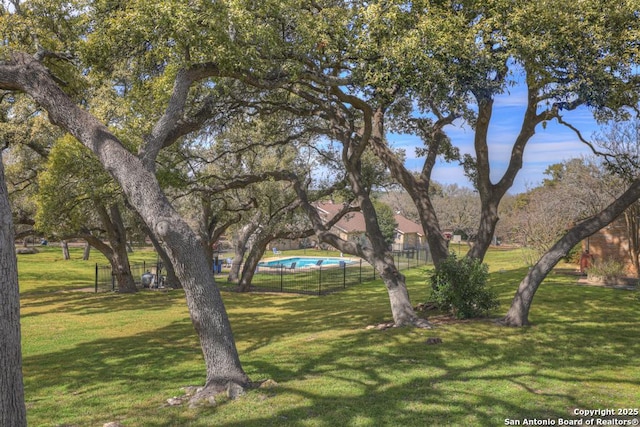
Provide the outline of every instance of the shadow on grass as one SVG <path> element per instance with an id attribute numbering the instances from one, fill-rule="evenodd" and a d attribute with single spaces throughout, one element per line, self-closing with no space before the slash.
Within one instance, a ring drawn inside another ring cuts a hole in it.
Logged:
<path id="1" fill-rule="evenodd" d="M 30 317 L 52 313 L 71 313 L 79 315 L 94 315 L 121 311 L 158 310 L 163 310 L 175 303 L 184 302 L 184 292 L 180 290 L 173 290 L 165 292 L 144 290 L 134 294 L 104 293 L 89 293 L 81 291 L 72 291 L 48 293 L 27 294 L 21 296 L 22 317 Z"/>
<path id="2" fill-rule="evenodd" d="M 81 343 L 70 349 L 38 355 L 24 357 L 23 364 L 26 378 L 40 387 L 47 387 L 62 384 L 71 392 L 84 387 L 114 381 L 125 381 L 136 380 L 142 382 L 147 378 L 151 380 L 154 376 L 152 367 L 157 367 L 157 375 L 163 377 L 163 371 L 186 358 L 202 360 L 199 344 L 191 323 L 187 321 L 173 323 L 160 329 L 125 337 L 102 339 Z M 165 379 L 171 381 L 170 377 Z"/>
<path id="3" fill-rule="evenodd" d="M 628 294 L 608 289 L 576 287 L 563 279 L 551 278 L 538 290 L 532 312 L 533 327 L 516 329 L 504 328 L 485 322 L 445 325 L 431 331 L 401 328 L 384 331 L 364 330 L 364 326 L 388 320 L 390 313 L 384 287 L 380 282 L 359 285 L 342 293 L 319 297 L 291 295 L 223 293 L 245 369 L 254 380 L 270 378 L 280 383 L 277 388 L 253 390 L 240 399 L 210 409 L 162 408 L 162 403 L 182 386 L 202 383 L 205 373 L 197 338 L 188 320 L 130 336 L 81 342 L 69 349 L 24 358 L 28 402 L 33 407 L 56 404 L 41 402 L 43 390 L 59 388 L 78 395 L 70 401 L 78 415 L 94 411 L 93 420 L 110 420 L 109 416 L 139 420 L 124 423 L 128 426 L 211 425 L 239 426 L 292 425 L 504 425 L 504 418 L 569 418 L 571 407 L 595 407 L 580 389 L 626 387 L 639 392 L 640 378 L 637 368 L 640 357 L 640 329 Z M 138 295 L 80 296 L 75 293 L 55 294 L 49 302 L 27 298 L 27 307 L 44 309 L 54 301 L 64 311 L 86 315 L 144 309 L 160 309 L 172 304 L 183 304 L 184 294 L 177 292 L 162 296 L 143 293 Z M 492 282 L 502 297 L 515 291 L 524 268 L 493 276 Z M 414 304 L 426 296 L 426 283 L 411 288 Z M 432 346 L 424 344 L 428 336 L 442 337 L 443 344 Z M 126 405 L 118 403 L 118 393 L 132 401 Z M 604 408 L 616 400 L 604 401 L 601 394 L 598 401 Z"/>
<path id="4" fill-rule="evenodd" d="M 587 378 L 576 378 L 574 369 L 579 367 L 581 371 L 596 371 L 612 365 L 621 372 L 633 370 L 637 361 L 637 347 L 623 343 L 610 347 L 611 339 L 604 336 L 597 337 L 599 327 L 573 329 L 571 337 L 544 340 L 538 333 L 531 337 L 525 332 L 519 342 L 490 344 L 501 331 L 496 327 L 486 339 L 469 338 L 462 334 L 449 334 L 442 346 L 427 347 L 420 336 L 419 342 L 380 343 L 380 353 L 373 350 L 371 334 L 385 335 L 386 340 L 394 341 L 396 335 L 376 332 L 362 333 L 334 344 L 326 351 L 315 356 L 306 355 L 307 361 L 294 372 L 286 372 L 280 367 L 264 361 L 249 361 L 248 365 L 261 372 L 296 383 L 296 378 L 311 381 L 316 377 L 335 386 L 337 393 L 327 395 L 326 391 L 315 392 L 285 385 L 278 393 L 300 394 L 308 403 L 302 407 L 277 412 L 277 417 L 256 418 L 226 425 L 243 426 L 301 424 L 311 418 L 321 421 L 318 425 L 330 425 L 337 422 L 348 425 L 364 419 L 374 420 L 377 425 L 458 425 L 472 414 L 475 425 L 496 425 L 506 418 L 570 418 L 569 408 L 585 406 L 583 398 L 576 398 L 570 390 L 576 382 L 640 386 L 637 380 L 594 374 Z M 356 384 L 357 395 L 340 396 L 341 383 Z M 404 383 L 405 371 L 416 371 L 412 379 Z M 356 363 L 367 360 L 366 366 Z"/>
<path id="5" fill-rule="evenodd" d="M 502 328 L 489 324 L 466 324 L 463 328 L 447 326 L 434 331 L 445 339 L 442 345 L 427 346 L 424 339 L 434 332 L 400 328 L 383 332 L 359 330 L 346 331 L 337 339 L 295 337 L 292 341 L 303 340 L 296 356 L 267 349 L 246 349 L 243 353 L 244 368 L 254 375 L 275 380 L 281 385 L 274 389 L 250 391 L 246 396 L 216 408 L 198 410 L 198 422 L 190 421 L 194 413 L 184 408 L 158 408 L 176 387 L 202 383 L 204 373 L 197 341 L 188 322 L 176 322 L 166 327 L 129 337 L 98 340 L 80 344 L 72 349 L 24 358 L 25 372 L 30 387 L 46 388 L 63 386 L 66 392 L 77 394 L 78 413 L 93 409 L 99 419 L 100 409 L 84 407 L 83 396 L 101 393 L 98 399 L 110 399 L 115 394 L 136 395 L 151 384 L 163 384 L 156 396 L 145 402 L 133 402 L 136 414 L 147 426 L 188 425 L 208 425 L 218 419 L 220 411 L 242 411 L 247 415 L 240 421 L 225 421 L 224 426 L 299 425 L 313 421 L 318 425 L 349 425 L 368 420 L 375 425 L 457 425 L 471 416 L 475 425 L 494 425 L 505 418 L 568 418 L 568 408 L 583 407 L 584 401 L 574 396 L 569 385 L 577 381 L 574 369 L 579 368 L 581 372 L 597 371 L 611 365 L 621 372 L 637 367 L 638 348 L 627 340 L 611 345 L 611 340 L 621 338 L 603 333 L 599 325 L 571 327 L 571 335 L 554 336 L 531 328 L 504 333 Z M 255 321 L 235 317 L 233 321 L 239 342 L 254 334 Z M 637 380 L 610 377 L 602 374 L 592 374 L 587 379 L 590 383 L 638 385 Z M 268 415 L 261 415 L 271 400 L 292 399 L 298 402 Z M 306 315 L 301 311 L 271 322 L 276 330 L 282 331 L 288 323 Z M 131 417 L 131 408 L 116 409 L 106 403 L 101 410 L 107 415 Z M 190 370 L 178 366 L 186 360 L 192 363 Z M 603 328 L 609 332 L 617 326 Z"/>

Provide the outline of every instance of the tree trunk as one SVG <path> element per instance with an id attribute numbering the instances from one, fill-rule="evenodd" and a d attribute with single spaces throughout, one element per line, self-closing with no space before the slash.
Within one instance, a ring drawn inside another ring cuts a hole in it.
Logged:
<path id="1" fill-rule="evenodd" d="M 83 253 L 83 261 L 88 261 L 90 256 L 90 252 L 91 246 L 88 241 L 87 243 L 86 241 Z"/>
<path id="2" fill-rule="evenodd" d="M 137 292 L 137 288 L 131 272 L 127 249 L 127 240 L 126 231 L 119 207 L 115 204 L 110 206 L 108 210 L 100 201 L 95 201 L 94 205 L 99 216 L 102 224 L 105 229 L 111 250 L 111 256 L 108 258 L 112 268 L 112 273 L 116 279 L 118 292 L 125 293 L 133 293 Z"/>
<path id="3" fill-rule="evenodd" d="M 10 61 L 0 64 L 0 88 L 25 91 L 48 112 L 50 120 L 70 133 L 94 153 L 103 166 L 120 185 L 130 204 L 135 208 L 166 252 L 183 286 L 192 322 L 199 336 L 207 372 L 205 389 L 209 391 L 223 391 L 230 387 L 248 387 L 249 379 L 241 366 L 227 314 L 219 290 L 215 284 L 213 274 L 196 235 L 173 207 L 162 191 L 153 171 L 153 153 L 143 153 L 143 159 L 130 153 L 111 131 L 87 111 L 80 108 L 56 85 L 47 69 L 32 56 L 22 53 L 14 52 Z M 151 152 L 162 147 L 155 145 L 150 148 Z"/>
<path id="4" fill-rule="evenodd" d="M 166 273 L 165 286 L 170 287 L 175 289 L 182 288 L 182 286 L 176 274 L 170 259 L 160 243 L 155 237 L 149 228 L 139 214 L 129 206 L 130 210 L 138 216 L 138 221 L 145 234 L 147 235 L 163 263 Z"/>
<path id="5" fill-rule="evenodd" d="M 155 224 L 155 218 L 147 215 L 146 220 L 154 224 L 158 239 L 162 244 L 184 288 L 189 310 L 194 327 L 198 333 L 203 351 L 207 368 L 206 388 L 223 390 L 231 383 L 244 387 L 249 386 L 249 379 L 242 369 L 227 314 L 219 290 L 215 284 L 213 273 L 195 235 L 184 221 L 175 212 L 165 212 Z"/>
<path id="6" fill-rule="evenodd" d="M 527 107 L 523 117 L 521 129 L 512 148 L 510 160 L 507 169 L 497 184 L 492 183 L 490 170 L 491 164 L 489 159 L 488 132 L 493 110 L 494 100 L 490 98 L 478 98 L 478 114 L 475 131 L 474 144 L 476 155 L 476 185 L 481 201 L 481 217 L 476 236 L 476 241 L 467 254 L 468 257 L 482 261 L 494 237 L 496 226 L 499 220 L 498 208 L 502 199 L 512 185 L 518 173 L 522 169 L 524 150 L 527 143 L 535 134 L 535 126 L 549 118 L 544 114 L 538 114 L 538 88 L 529 86 L 529 95 L 527 99 Z"/>
<path id="7" fill-rule="evenodd" d="M 427 327 L 431 326 L 427 321 L 418 317 L 415 313 L 409 297 L 404 276 L 398 270 L 395 264 L 387 242 L 380 227 L 376 211 L 369 194 L 369 189 L 364 182 L 362 174 L 362 165 L 360 159 L 345 161 L 347 175 L 352 189 L 357 199 L 364 218 L 366 233 L 373 249 L 362 252 L 367 255 L 366 259 L 378 272 L 384 283 L 388 293 L 393 320 L 396 326 L 408 326 Z M 382 109 L 378 109 L 373 116 L 373 131 L 374 139 L 378 141 L 382 140 L 384 136 L 383 120 L 384 116 Z M 347 160 L 349 156 L 343 155 Z"/>
<path id="8" fill-rule="evenodd" d="M 467 254 L 468 257 L 482 261 L 493 240 L 494 235 L 497 223 L 499 219 L 498 214 L 498 207 L 500 199 L 496 200 L 492 199 L 482 204 L 480 224 L 477 231 L 476 239 Z"/>
<path id="9" fill-rule="evenodd" d="M 113 256 L 110 260 L 113 275 L 115 276 L 117 285 L 118 292 L 123 293 L 133 293 L 137 292 L 137 288 L 135 284 L 135 281 L 131 272 L 130 265 L 127 254 L 126 245 L 118 248 L 119 250 L 113 252 Z"/>
<path id="10" fill-rule="evenodd" d="M 390 303 L 391 311 L 395 326 L 415 326 L 427 328 L 432 326 L 424 319 L 420 318 L 416 315 L 410 300 L 406 285 L 405 276 L 398 271 L 392 260 L 386 260 L 380 259 L 376 261 L 376 268 L 386 287 Z"/>
<path id="11" fill-rule="evenodd" d="M 63 257 L 64 260 L 70 260 L 70 255 L 69 250 L 68 243 L 66 240 L 62 240 L 61 243 L 61 245 Z"/>
<path id="12" fill-rule="evenodd" d="M 112 276 L 114 277 L 118 292 L 123 293 L 133 293 L 137 292 L 137 289 L 134 278 L 131 271 L 126 249 L 126 246 L 117 248 L 120 250 L 116 252 L 111 246 L 106 244 L 96 237 L 89 235 L 84 235 L 83 238 L 92 246 L 102 253 L 110 264 Z"/>
<path id="13" fill-rule="evenodd" d="M 395 264 L 379 226 L 375 209 L 368 195 L 359 188 L 357 176 L 354 176 L 355 180 L 351 182 L 356 192 L 365 221 L 368 238 L 372 245 L 372 250 L 368 251 L 366 259 L 377 270 L 385 285 L 389 298 L 391 311 L 395 326 L 407 326 L 428 327 L 432 326 L 425 319 L 421 319 L 416 315 L 410 300 L 404 275 L 400 273 Z"/>
<path id="14" fill-rule="evenodd" d="M 425 233 L 435 267 L 449 256 L 449 251 L 447 241 L 442 232 L 429 192 L 432 172 L 438 153 L 439 143 L 431 144 L 423 169 L 419 177 L 408 170 L 401 159 L 387 145 L 385 138 L 380 137 L 372 139 L 372 148 L 374 152 L 385 164 L 394 178 L 400 183 L 410 196 L 417 209 L 421 224 Z M 436 141 L 442 141 L 443 134 L 438 131 Z"/>
<path id="15" fill-rule="evenodd" d="M 443 234 L 439 224 L 435 210 L 428 195 L 429 194 L 419 195 L 423 192 L 416 188 L 412 197 L 417 208 L 421 223 L 426 234 L 426 237 L 434 265 L 437 267 L 449 256 L 449 250 L 447 241 Z"/>
<path id="16" fill-rule="evenodd" d="M 636 277 L 640 277 L 640 223 L 639 225 L 640 217 L 640 206 L 634 202 L 633 206 L 626 210 L 624 215 L 626 224 L 627 234 L 629 245 L 629 256 L 635 271 Z"/>
<path id="17" fill-rule="evenodd" d="M 250 238 L 255 232 L 259 225 L 259 212 L 251 219 L 249 223 L 243 226 L 239 232 L 235 241 L 234 248 L 234 257 L 228 278 L 228 282 L 237 282 L 240 277 L 240 270 L 243 263 L 246 252 L 247 245 Z"/>
<path id="18" fill-rule="evenodd" d="M 0 349 L 0 397 L 0 426 L 14 426 L 18 427 L 27 426 L 22 369 L 19 290 L 17 271 L 17 263 L 14 242 L 14 234 L 11 209 L 9 205 L 7 188 L 5 182 L 1 150 L 0 153 L 0 302 L 0 340 L 1 344 Z"/>
<path id="19" fill-rule="evenodd" d="M 258 266 L 260 260 L 264 254 L 267 246 L 271 239 L 263 237 L 255 239 L 248 256 L 243 266 L 242 273 L 238 285 L 238 289 L 243 292 L 249 291 L 253 277 Z"/>
<path id="20" fill-rule="evenodd" d="M 528 315 L 536 291 L 544 279 L 557 263 L 579 242 L 606 226 L 619 216 L 633 203 L 640 197 L 640 178 L 631 184 L 627 191 L 601 212 L 573 227 L 548 251 L 538 261 L 521 282 L 510 307 L 502 323 L 509 326 L 524 326 L 529 323 Z"/>
<path id="21" fill-rule="evenodd" d="M 137 292 L 135 281 L 132 275 L 130 265 L 128 254 L 126 229 L 118 205 L 112 205 L 109 209 L 113 234 L 109 240 L 114 250 L 114 257 L 112 265 L 115 269 L 119 292 L 127 292 L 125 293 Z"/>
<path id="22" fill-rule="evenodd" d="M 150 233 L 149 237 L 163 263 L 164 267 L 166 271 L 165 286 L 170 287 L 176 289 L 182 288 L 180 281 L 176 275 L 175 270 L 172 265 L 171 261 L 166 252 L 156 239 Z"/>
<path id="23" fill-rule="evenodd" d="M 214 242 L 211 239 L 213 230 L 216 221 L 210 201 L 204 197 L 200 197 L 201 213 L 201 217 L 198 223 L 198 232 L 204 252 L 210 264 L 210 268 L 214 271 L 215 267 L 214 262 L 217 255 L 214 250 L 213 245 Z"/>

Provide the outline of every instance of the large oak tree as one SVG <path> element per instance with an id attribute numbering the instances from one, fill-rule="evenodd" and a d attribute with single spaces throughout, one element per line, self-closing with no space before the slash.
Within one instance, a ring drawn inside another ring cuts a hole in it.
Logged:
<path id="1" fill-rule="evenodd" d="M 387 31 L 375 48 L 380 54 L 366 67 L 370 74 L 377 77 L 377 90 L 394 89 L 396 94 L 407 96 L 413 101 L 410 108 L 401 111 L 394 118 L 394 125 L 401 131 L 413 131 L 426 145 L 417 152 L 425 160 L 418 174 L 412 173 L 383 140 L 373 140 L 373 147 L 414 200 L 428 237 L 435 263 L 448 255 L 430 195 L 431 176 L 438 157 L 454 160 L 459 154 L 446 133 L 452 124 L 464 124 L 473 130 L 474 153 L 460 158 L 479 195 L 481 214 L 474 233 L 476 241 L 467 255 L 482 259 L 493 238 L 497 222 L 499 205 L 523 166 L 525 149 L 539 128 L 553 119 L 577 132 L 579 128 L 570 123 L 570 111 L 587 107 L 598 119 L 614 117 L 638 102 L 637 43 L 640 24 L 636 5 L 632 2 L 570 1 L 549 0 L 532 2 L 482 1 L 441 3 L 428 1 L 408 2 L 384 2 L 368 27 L 378 28 L 393 22 L 395 31 Z M 500 175 L 492 174 L 491 159 L 497 137 L 504 146 L 504 134 L 492 134 L 492 120 L 498 96 L 508 97 L 514 85 L 525 86 L 526 94 L 522 111 L 513 110 L 512 120 L 520 124 L 520 130 L 506 148 L 511 152 L 506 170 Z"/>
<path id="2" fill-rule="evenodd" d="M 124 207 L 119 188 L 86 149 L 72 138 L 66 137 L 57 141 L 49 152 L 45 169 L 39 173 L 38 185 L 36 221 L 36 229 L 48 236 L 57 237 L 59 241 L 74 238 L 82 238 L 106 257 L 112 268 L 112 274 L 116 279 L 118 291 L 124 293 L 137 291 L 134 278 L 131 272 L 127 249 L 127 229 L 125 224 Z"/>
<path id="3" fill-rule="evenodd" d="M 0 74 L 0 86 L 3 90 L 26 93 L 46 111 L 51 121 L 72 135 L 89 149 L 120 186 L 130 205 L 135 208 L 155 238 L 166 252 L 184 289 L 193 325 L 199 336 L 207 372 L 205 393 L 230 389 L 235 392 L 249 384 L 249 379 L 242 369 L 230 325 L 222 299 L 197 236 L 171 205 L 159 185 L 155 175 L 155 161 L 160 151 L 216 115 L 210 98 L 194 96 L 192 88 L 219 74 L 219 67 L 213 63 L 194 64 L 184 58 L 189 55 L 182 49 L 177 64 L 161 73 L 163 87 L 168 95 L 137 107 L 134 101 L 154 96 L 149 87 L 141 88 L 154 71 L 148 62 L 133 70 L 138 64 L 123 72 L 123 80 L 131 79 L 123 86 L 118 86 L 118 71 L 103 79 L 95 74 L 102 71 L 99 64 L 80 63 L 81 45 L 100 42 L 95 40 L 83 23 L 90 23 L 93 31 L 99 27 L 103 5 L 97 3 L 83 10 L 92 15 L 87 16 L 72 7 L 58 9 L 58 2 L 33 5 L 47 9 L 34 13 L 24 13 L 31 3 L 19 4 L 15 1 L 13 11 L 2 10 L 2 27 L 5 37 Z M 99 109 L 119 104 L 137 112 L 129 115 L 127 120 L 117 117 L 108 123 L 127 137 L 125 144 L 111 128 L 97 118 Z M 67 61 L 70 55 L 54 53 L 68 50 L 79 55 L 77 65 Z M 128 83 L 141 91 L 127 99 Z M 144 46 L 143 40 L 120 40 L 124 43 L 132 43 L 136 48 Z M 132 153 L 132 141 L 138 139 L 138 154 Z M 125 66 L 114 57 L 111 65 Z M 96 113 L 89 112 L 95 99 Z M 148 29 L 156 28 L 150 21 Z M 142 28 L 134 25 L 127 28 Z"/>

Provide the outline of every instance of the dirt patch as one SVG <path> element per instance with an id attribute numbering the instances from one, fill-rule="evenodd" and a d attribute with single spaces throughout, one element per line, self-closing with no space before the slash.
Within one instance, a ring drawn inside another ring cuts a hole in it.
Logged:
<path id="1" fill-rule="evenodd" d="M 580 269 L 566 268 L 556 268 L 552 270 L 553 274 L 566 275 L 580 277 L 584 275 L 578 270 Z"/>
<path id="2" fill-rule="evenodd" d="M 636 290 L 637 288 L 638 279 L 625 277 L 626 278 L 606 278 L 598 279 L 590 278 L 586 276 L 581 276 L 577 282 L 579 285 L 594 286 L 604 287 L 617 289 L 628 290 Z"/>
<path id="3" fill-rule="evenodd" d="M 553 274 L 572 276 L 576 277 L 576 281 L 579 285 L 604 287 L 627 290 L 637 290 L 638 278 L 633 277 L 611 278 L 602 278 L 596 279 L 588 276 L 582 273 L 577 269 L 563 268 L 557 268 L 553 270 Z"/>
<path id="4" fill-rule="evenodd" d="M 460 324 L 468 323 L 481 322 L 492 322 L 494 319 L 486 318 L 458 319 L 446 314 L 442 314 L 444 315 L 439 315 L 429 316 L 428 321 L 435 325 Z"/>
<path id="5" fill-rule="evenodd" d="M 20 255 L 24 255 L 35 254 L 39 253 L 39 250 L 34 247 L 25 247 L 27 248 L 22 247 L 16 249 L 16 254 Z"/>

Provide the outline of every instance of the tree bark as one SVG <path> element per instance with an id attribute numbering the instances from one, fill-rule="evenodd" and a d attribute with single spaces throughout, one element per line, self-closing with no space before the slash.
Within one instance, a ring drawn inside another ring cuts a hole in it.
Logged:
<path id="1" fill-rule="evenodd" d="M 499 220 L 498 212 L 498 208 L 502 195 L 496 196 L 492 193 L 485 197 L 481 207 L 481 214 L 480 223 L 478 227 L 475 242 L 470 248 L 467 254 L 467 256 L 474 259 L 483 260 L 493 240 L 495 232 L 496 226 Z"/>
<path id="2" fill-rule="evenodd" d="M 270 235 L 269 237 L 259 236 L 252 245 L 248 256 L 243 266 L 242 273 L 238 285 L 238 289 L 243 292 L 245 292 L 249 290 L 256 270 L 259 262 L 266 250 L 268 243 L 272 240 Z"/>
<path id="3" fill-rule="evenodd" d="M 421 223 L 426 234 L 427 243 L 429 247 L 434 265 L 437 267 L 449 256 L 449 249 L 447 240 L 442 232 L 434 207 L 428 194 L 428 187 L 423 186 L 412 189 L 413 193 L 412 197 L 417 208 Z"/>
<path id="4" fill-rule="evenodd" d="M 365 221 L 367 235 L 372 246 L 372 250 L 364 252 L 368 256 L 364 258 L 377 270 L 385 285 L 388 294 L 392 316 L 396 326 L 407 326 L 430 327 L 429 323 L 416 315 L 410 300 L 406 284 L 405 277 L 397 268 L 388 246 L 380 229 L 375 208 L 365 189 L 360 186 L 358 175 L 354 170 L 349 173 L 353 188 L 357 196 Z"/>
<path id="5" fill-rule="evenodd" d="M 369 188 L 364 184 L 361 169 L 361 163 L 358 157 L 357 161 L 349 160 L 345 162 L 348 178 L 364 217 L 367 236 L 372 246 L 372 250 L 363 252 L 367 255 L 366 260 L 373 265 L 384 282 L 389 297 L 391 310 L 395 326 L 406 326 L 431 327 L 430 323 L 416 315 L 410 300 L 406 285 L 405 276 L 400 273 L 396 266 L 392 255 L 389 250 L 389 246 L 380 228 L 375 208 L 369 194 Z M 379 108 L 372 114 L 372 140 L 378 142 L 384 140 L 384 111 Z"/>
<path id="6" fill-rule="evenodd" d="M 240 230 L 235 240 L 234 251 L 234 257 L 228 277 L 228 282 L 237 282 L 240 278 L 240 270 L 243 263 L 248 242 L 251 236 L 255 233 L 259 226 L 259 221 L 260 213 L 258 213 L 252 217 L 248 224 L 244 225 Z"/>
<path id="7" fill-rule="evenodd" d="M 403 161 L 390 149 L 384 138 L 372 139 L 372 147 L 374 152 L 389 169 L 393 177 L 400 183 L 410 196 L 418 212 L 421 224 L 424 229 L 434 264 L 436 267 L 449 256 L 447 241 L 442 232 L 436 212 L 429 193 L 432 170 L 435 165 L 439 149 L 439 142 L 442 136 L 439 127 L 435 130 L 437 134 L 434 143 L 430 145 L 428 154 L 419 177 L 416 176 L 406 168 Z M 444 126 L 449 120 L 445 120 L 439 125 Z"/>
<path id="8" fill-rule="evenodd" d="M 68 243 L 66 240 L 62 240 L 61 243 L 61 247 L 64 261 L 65 260 L 70 260 L 70 255 L 69 250 Z"/>
<path id="9" fill-rule="evenodd" d="M 182 288 L 182 286 L 176 274 L 170 259 L 160 243 L 155 237 L 147 225 L 135 210 L 129 205 L 125 203 L 131 212 L 138 216 L 138 222 L 143 231 L 150 240 L 154 248 L 162 261 L 166 271 L 165 286 L 170 287 L 175 289 Z"/>
<path id="10" fill-rule="evenodd" d="M 635 202 L 630 208 L 626 210 L 624 215 L 629 243 L 629 254 L 636 276 L 640 278 L 640 223 L 639 225 L 640 217 L 640 206 Z"/>
<path id="11" fill-rule="evenodd" d="M 88 241 L 87 243 L 86 241 L 83 253 L 83 261 L 88 261 L 90 256 L 90 252 L 91 246 Z"/>
<path id="12" fill-rule="evenodd" d="M 510 326 L 524 326 L 529 323 L 528 315 L 535 293 L 544 279 L 557 263 L 579 242 L 606 226 L 619 216 L 640 197 L 640 179 L 633 182 L 623 194 L 606 208 L 596 215 L 571 228 L 550 250 L 545 253 L 529 272 L 519 285 L 509 310 L 500 323 Z"/>
<path id="13" fill-rule="evenodd" d="M 166 273 L 165 286 L 170 287 L 175 289 L 182 288 L 180 281 L 176 274 L 170 259 L 168 255 L 162 246 L 158 241 L 143 223 L 143 227 L 148 231 L 148 235 L 161 260 L 162 260 Z"/>
<path id="14" fill-rule="evenodd" d="M 215 284 L 213 274 L 196 235 L 174 209 L 162 191 L 154 174 L 153 152 L 162 148 L 155 145 L 142 153 L 142 159 L 130 153 L 108 128 L 85 110 L 79 108 L 55 83 L 47 69 L 33 57 L 22 53 L 14 53 L 9 61 L 0 65 L 0 87 L 9 90 L 18 90 L 26 92 L 49 113 L 50 120 L 70 133 L 93 152 L 104 167 L 121 186 L 129 202 L 136 210 L 165 250 L 183 286 L 192 322 L 199 336 L 207 371 L 205 389 L 223 391 L 232 384 L 243 388 L 249 385 L 249 379 L 241 366 L 227 314 L 219 290 Z M 185 82 L 176 80 L 176 88 L 183 91 Z M 172 121 L 164 117 L 158 123 L 159 127 Z M 166 134 L 167 130 L 160 129 L 157 133 Z M 173 115 L 174 105 L 167 112 Z"/>
<path id="15" fill-rule="evenodd" d="M 116 278 L 119 293 L 134 293 L 138 291 L 133 277 L 131 271 L 127 248 L 127 237 L 123 219 L 118 206 L 114 204 L 107 209 L 101 202 L 97 201 L 94 204 L 102 224 L 106 231 L 107 238 L 111 249 L 111 256 L 108 258 L 112 268 L 112 273 Z"/>
<path id="16" fill-rule="evenodd" d="M 20 315 L 20 307 L 16 257 L 14 242 L 14 234 L 11 209 L 9 205 L 7 186 L 6 188 L 1 150 L 0 153 L 0 302 L 0 340 L 1 344 L 0 349 L 0 397 L 0 426 L 14 426 L 18 427 L 27 426 L 22 369 Z"/>

